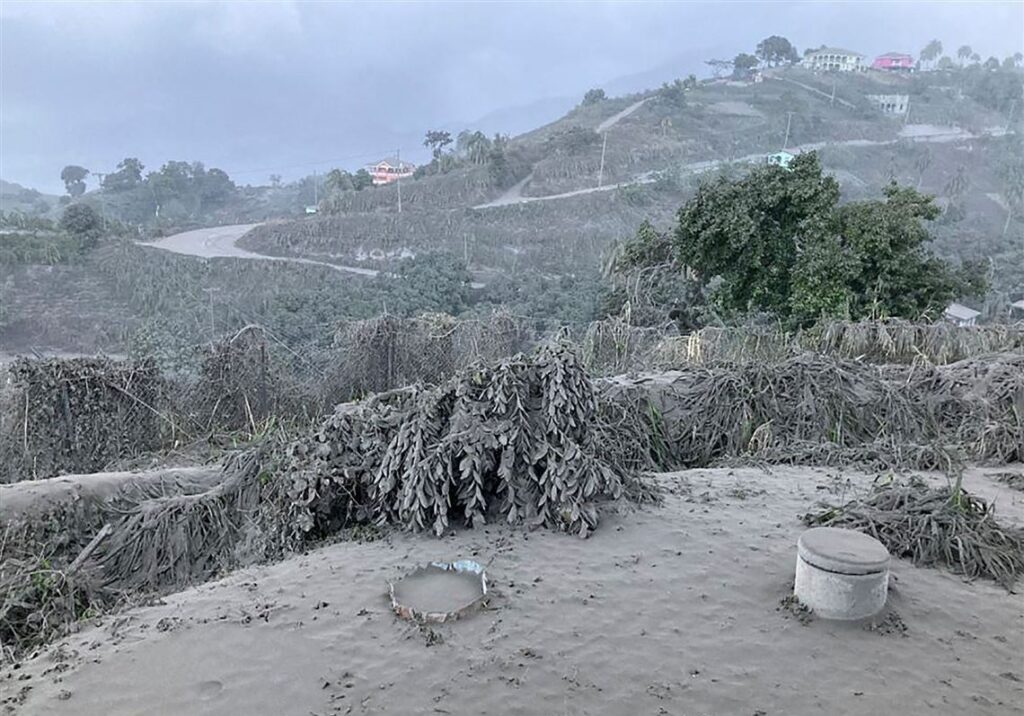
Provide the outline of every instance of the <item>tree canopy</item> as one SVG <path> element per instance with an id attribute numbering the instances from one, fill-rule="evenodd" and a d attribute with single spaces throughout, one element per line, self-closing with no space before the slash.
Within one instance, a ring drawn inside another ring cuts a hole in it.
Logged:
<path id="1" fill-rule="evenodd" d="M 582 104 L 585 105 L 595 104 L 605 100 L 606 98 L 606 94 L 604 90 L 599 88 L 595 88 L 587 91 L 583 98 Z"/>
<path id="2" fill-rule="evenodd" d="M 745 53 L 738 53 L 732 62 L 733 66 L 733 76 L 741 79 L 747 77 L 753 69 L 757 67 L 760 61 L 756 56 Z"/>
<path id="3" fill-rule="evenodd" d="M 435 159 L 438 159 L 446 146 L 453 142 L 450 132 L 442 130 L 428 130 L 425 136 L 424 146 L 431 149 Z"/>
<path id="4" fill-rule="evenodd" d="M 69 205 L 63 212 L 60 222 L 60 228 L 68 234 L 78 240 L 83 248 L 92 248 L 97 244 L 103 232 L 103 220 L 92 207 L 82 203 Z"/>
<path id="5" fill-rule="evenodd" d="M 777 35 L 773 35 L 759 42 L 756 48 L 756 56 L 768 65 L 773 66 L 785 63 L 790 63 L 798 61 L 799 55 L 796 49 L 788 39 Z"/>
<path id="6" fill-rule="evenodd" d="M 922 63 L 929 63 L 934 61 L 942 54 L 943 46 L 939 40 L 933 38 L 920 53 L 920 59 Z"/>
<path id="7" fill-rule="evenodd" d="M 692 271 L 699 283 L 711 290 L 711 299 L 723 315 L 765 312 L 799 326 L 825 317 L 857 319 L 868 317 L 917 317 L 938 314 L 954 297 L 979 294 L 985 287 L 978 266 L 955 267 L 933 256 L 926 247 L 931 238 L 923 222 L 936 218 L 940 213 L 932 198 L 907 187 L 889 185 L 881 199 L 840 204 L 839 183 L 823 173 L 816 152 L 800 154 L 787 169 L 769 165 L 759 166 L 737 181 L 722 178 L 702 184 L 695 197 L 681 207 L 671 244 L 671 261 Z M 665 265 L 667 244 L 653 240 L 651 232 L 645 232 L 624 248 L 631 265 Z"/>
<path id="8" fill-rule="evenodd" d="M 103 179 L 103 190 L 116 192 L 130 190 L 142 183 L 144 166 L 138 158 L 129 157 L 122 160 L 117 166 L 117 171 L 109 174 Z"/>
<path id="9" fill-rule="evenodd" d="M 85 179 L 89 174 L 89 170 L 77 165 L 69 165 L 64 167 L 61 173 L 61 180 L 64 182 L 67 193 L 72 197 L 78 197 L 85 193 L 86 188 Z"/>

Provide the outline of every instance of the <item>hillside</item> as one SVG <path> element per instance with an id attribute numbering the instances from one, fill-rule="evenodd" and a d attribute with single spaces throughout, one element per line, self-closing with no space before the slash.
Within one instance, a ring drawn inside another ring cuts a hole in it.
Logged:
<path id="1" fill-rule="evenodd" d="M 25 187 L 20 184 L 0 179 L 0 212 L 23 212 L 27 214 L 42 215 L 46 214 L 58 205 L 59 197 L 42 193 L 37 190 Z"/>
<path id="2" fill-rule="evenodd" d="M 132 244 L 140 235 L 130 216 L 135 210 L 153 211 L 144 184 L 122 192 L 88 192 L 81 201 L 122 222 L 121 237 L 91 252 L 67 254 L 46 228 L 17 230 L 23 235 L 56 244 L 39 259 L 10 261 L 0 252 L 0 341 L 8 351 L 35 349 L 120 352 L 157 348 L 169 356 L 186 354 L 195 344 L 250 323 L 262 323 L 289 345 L 328 345 L 338 320 L 367 318 L 385 311 L 404 317 L 427 311 L 486 317 L 496 306 L 512 312 L 540 330 L 570 324 L 582 329 L 601 314 L 602 270 L 612 246 L 633 235 L 645 219 L 665 230 L 702 180 L 719 173 L 734 177 L 784 145 L 793 152 L 817 149 L 824 167 L 840 181 L 844 201 L 876 197 L 891 179 L 935 195 L 946 212 L 929 226 L 937 253 L 955 260 L 988 259 L 994 290 L 1018 299 L 1024 284 L 1024 220 L 1008 214 L 1006 170 L 1011 161 L 1024 162 L 1018 120 L 992 108 L 958 73 L 932 72 L 916 76 L 822 75 L 789 68 L 765 71 L 764 82 L 686 80 L 656 90 L 580 103 L 558 120 L 515 137 L 486 140 L 487 152 L 472 154 L 463 143 L 401 184 L 402 211 L 398 213 L 397 186 L 323 193 L 319 215 L 294 219 L 314 198 L 312 178 L 287 186 L 237 187 L 224 202 L 204 206 L 196 174 L 179 192 L 183 200 L 163 205 L 159 222 L 141 227 L 145 233 L 171 233 L 200 225 L 262 223 L 238 242 L 250 251 L 381 271 L 376 278 L 364 278 L 318 266 L 172 255 Z M 910 96 L 910 118 L 884 115 L 867 100 L 868 94 L 904 93 Z M 5 184 L 6 197 L 25 191 Z M 183 166 L 170 161 L 158 174 Z"/>
<path id="3" fill-rule="evenodd" d="M 677 86 L 579 105 L 557 121 L 511 139 L 504 153 L 508 171 L 497 185 L 485 165 L 456 162 L 447 171 L 402 183 L 402 215 L 398 215 L 395 186 L 338 196 L 333 214 L 261 227 L 242 241 L 248 248 L 266 253 L 329 257 L 349 263 L 374 251 L 402 248 L 417 252 L 446 249 L 464 258 L 476 275 L 541 270 L 550 273 L 594 272 L 610 244 L 629 235 L 643 217 L 664 226 L 708 171 L 736 172 L 740 163 L 754 161 L 785 146 L 793 151 L 818 149 L 826 168 L 838 178 L 846 200 L 878 195 L 891 178 L 937 196 L 941 205 L 957 205 L 932 226 L 939 252 L 955 260 L 991 254 L 997 289 L 1014 291 L 1024 280 L 1024 258 L 1015 237 L 1023 230 L 1019 218 L 1008 222 L 999 168 L 1019 138 L 1002 136 L 1012 118 L 968 96 L 950 73 L 934 72 L 911 77 L 870 73 L 832 76 L 791 68 L 766 71 L 764 82 L 705 81 L 685 90 Z M 873 94 L 909 94 L 910 116 L 883 115 L 867 97 Z M 609 127 L 601 125 L 632 108 Z"/>

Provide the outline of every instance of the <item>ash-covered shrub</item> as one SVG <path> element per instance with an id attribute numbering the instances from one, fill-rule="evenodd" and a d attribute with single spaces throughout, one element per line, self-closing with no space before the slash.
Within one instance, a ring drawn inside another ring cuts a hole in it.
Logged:
<path id="1" fill-rule="evenodd" d="M 274 479 L 287 481 L 288 506 L 295 537 L 324 535 L 353 522 L 368 521 L 443 534 L 455 520 L 474 527 L 490 519 L 516 524 L 544 525 L 584 536 L 597 525 L 596 502 L 603 497 L 619 497 L 631 471 L 599 455 L 596 426 L 599 418 L 594 389 L 577 355 L 563 343 L 541 347 L 531 356 L 518 355 L 491 365 L 476 364 L 439 386 L 431 388 L 413 387 L 376 396 L 363 403 L 346 405 L 326 420 L 316 436 L 293 444 Z"/>
<path id="2" fill-rule="evenodd" d="M 45 359 L 20 359 L 9 365 L 0 420 L 0 483 L 43 478 L 66 473 L 86 473 L 100 470 L 115 460 L 131 457 L 158 448 L 171 425 L 160 412 L 166 386 L 153 360 L 114 360 L 106 358 Z"/>

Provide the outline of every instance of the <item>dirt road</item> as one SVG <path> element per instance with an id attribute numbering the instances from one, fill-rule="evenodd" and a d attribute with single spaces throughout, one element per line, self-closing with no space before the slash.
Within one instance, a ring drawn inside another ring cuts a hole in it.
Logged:
<path id="1" fill-rule="evenodd" d="M 592 189 L 579 190 L 572 192 L 544 197 L 524 197 L 522 193 L 525 187 L 533 178 L 533 172 L 508 189 L 496 199 L 473 207 L 475 209 L 491 208 L 527 202 L 572 196 L 581 193 L 588 193 L 592 191 L 616 188 L 620 185 L 610 185 Z M 633 113 L 651 98 L 645 98 L 634 103 L 618 113 L 602 121 L 596 128 L 597 133 L 605 132 L 614 126 L 620 121 Z M 626 183 L 636 183 L 634 180 Z"/>
<path id="2" fill-rule="evenodd" d="M 259 224 L 240 224 L 200 229 L 185 232 L 140 245 L 164 250 L 179 254 L 205 258 L 235 258 L 255 260 L 269 260 L 325 266 L 340 271 L 372 277 L 378 275 L 378 270 L 329 263 L 315 260 L 296 257 L 280 257 L 256 253 L 242 248 L 236 244 L 239 239 Z"/>

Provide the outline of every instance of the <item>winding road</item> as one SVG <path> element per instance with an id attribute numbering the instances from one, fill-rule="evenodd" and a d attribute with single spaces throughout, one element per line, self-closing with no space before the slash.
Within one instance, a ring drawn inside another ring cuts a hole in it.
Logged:
<path id="1" fill-rule="evenodd" d="M 240 224 L 192 230 L 138 245 L 201 258 L 235 258 L 253 260 L 265 260 L 323 266 L 340 272 L 372 277 L 380 273 L 374 269 L 343 265 L 299 257 L 274 256 L 253 252 L 238 246 L 237 241 L 259 224 Z M 905 140 L 916 142 L 953 142 L 974 139 L 980 136 L 997 136 L 1006 132 L 1002 128 L 992 129 L 977 135 L 959 128 L 929 125 L 907 125 L 901 131 L 898 138 L 887 140 L 854 139 L 836 142 L 815 142 L 788 148 L 793 154 L 835 146 L 864 147 L 889 145 Z M 592 193 L 610 191 L 629 186 L 649 184 L 658 180 L 657 172 L 647 172 L 627 181 L 544 196 L 523 196 L 522 191 L 532 177 L 532 173 L 516 184 L 495 200 L 471 207 L 478 210 L 511 205 L 564 199 Z M 763 151 L 732 159 L 708 160 L 681 165 L 680 170 L 689 173 L 705 172 L 730 163 L 748 163 L 761 160 L 764 156 Z M 598 131 L 605 131 L 616 123 L 636 110 L 645 100 L 641 100 L 603 122 Z"/>
<path id="2" fill-rule="evenodd" d="M 254 260 L 266 260 L 324 266 L 338 271 L 372 277 L 378 275 L 378 270 L 342 265 L 298 257 L 272 256 L 249 251 L 238 246 L 237 241 L 259 224 L 239 224 L 199 229 L 180 233 L 151 242 L 139 243 L 139 245 L 163 250 L 178 254 L 204 258 L 236 258 Z"/>
<path id="3" fill-rule="evenodd" d="M 814 142 L 787 148 L 792 154 L 832 147 L 866 147 L 891 145 L 902 141 L 943 143 L 969 140 L 985 136 L 1000 136 L 1006 132 L 1001 128 L 994 128 L 976 135 L 955 126 L 917 125 L 907 125 L 902 128 L 897 138 L 888 140 L 853 139 L 849 140 Z M 478 210 L 504 206 L 562 199 L 593 193 L 609 191 L 629 186 L 649 184 L 658 180 L 657 172 L 647 172 L 630 180 L 596 187 L 584 188 L 556 194 L 537 196 L 522 196 L 522 190 L 531 178 L 531 174 L 495 200 L 471 207 Z M 698 173 L 707 171 L 732 163 L 748 163 L 762 160 L 767 152 L 759 152 L 736 158 L 707 160 L 682 165 L 678 168 L 684 173 Z"/>

